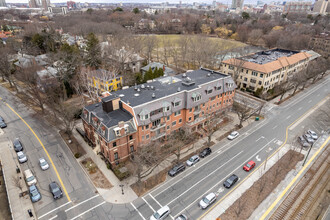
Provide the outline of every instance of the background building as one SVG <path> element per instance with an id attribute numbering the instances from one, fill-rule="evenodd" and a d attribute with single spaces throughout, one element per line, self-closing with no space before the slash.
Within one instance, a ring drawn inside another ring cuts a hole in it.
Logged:
<path id="1" fill-rule="evenodd" d="M 322 56 L 326 57 L 326 58 L 330 56 L 330 32 L 326 33 L 322 33 L 319 35 L 311 38 L 309 44 L 310 48 L 321 54 Z"/>
<path id="2" fill-rule="evenodd" d="M 236 80 L 237 86 L 238 88 L 247 89 L 253 91 L 260 89 L 264 91 L 271 89 L 285 81 L 294 74 L 306 68 L 311 56 L 309 53 L 279 49 L 273 49 L 271 50 L 258 52 L 250 55 L 238 58 L 233 58 L 223 61 L 221 67 L 222 72 L 229 74 Z"/>
<path id="3" fill-rule="evenodd" d="M 197 70 L 174 76 L 162 77 L 156 79 L 151 82 L 117 91 L 102 99 L 100 103 L 94 104 L 84 107 L 82 117 L 84 129 L 88 137 L 109 161 L 113 165 L 126 160 L 132 152 L 136 151 L 137 147 L 155 141 L 160 141 L 173 132 L 185 126 L 193 132 L 203 130 L 206 120 L 218 113 L 232 107 L 236 86 L 230 76 L 207 69 L 202 68 Z"/>
<path id="4" fill-rule="evenodd" d="M 236 9 L 238 8 L 242 9 L 244 0 L 232 0 L 232 3 L 231 8 Z"/>
<path id="5" fill-rule="evenodd" d="M 313 12 L 318 13 L 324 15 L 330 14 L 330 5 L 328 0 L 316 0 L 314 4 L 313 11 Z"/>
<path id="6" fill-rule="evenodd" d="M 286 2 L 283 9 L 283 13 L 306 13 L 311 12 L 312 4 L 312 2 L 304 2 L 298 1 L 296 2 Z"/>
<path id="7" fill-rule="evenodd" d="M 6 3 L 5 0 L 0 0 L 0 7 L 6 7 Z"/>

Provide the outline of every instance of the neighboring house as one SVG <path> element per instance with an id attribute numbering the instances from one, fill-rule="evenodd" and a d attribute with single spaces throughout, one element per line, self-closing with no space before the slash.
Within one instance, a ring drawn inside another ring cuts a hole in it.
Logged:
<path id="1" fill-rule="evenodd" d="M 304 14 L 311 12 L 312 4 L 312 2 L 306 2 L 298 1 L 294 2 L 293 1 L 289 2 L 286 2 L 283 9 L 283 13 L 306 13 Z"/>
<path id="2" fill-rule="evenodd" d="M 57 83 L 58 81 L 58 77 L 57 79 L 58 73 L 57 69 L 56 69 L 52 67 L 48 67 L 42 70 L 38 71 L 37 72 L 38 78 L 37 83 L 39 88 L 44 92 L 45 90 L 46 89 L 51 87 Z"/>
<path id="3" fill-rule="evenodd" d="M 114 54 L 110 55 L 109 58 L 116 62 L 121 66 L 124 71 L 129 71 L 135 73 L 139 73 L 142 66 L 142 63 L 146 60 L 137 54 L 127 50 L 126 51 L 124 47 L 120 49 L 115 51 Z"/>
<path id="4" fill-rule="evenodd" d="M 43 67 L 47 66 L 48 64 L 47 60 L 48 58 L 46 54 L 35 56 L 24 54 L 22 54 L 18 53 L 18 54 L 11 58 L 10 60 L 15 61 L 14 64 L 16 66 L 20 68 L 25 68 L 30 67 L 35 64 L 36 64 Z"/>
<path id="5" fill-rule="evenodd" d="M 111 92 L 112 91 L 116 91 L 121 88 L 122 88 L 122 77 L 118 77 L 115 73 L 102 69 L 92 70 L 85 68 L 84 67 L 81 71 L 85 73 L 88 79 L 88 86 L 96 93 L 102 93 L 107 91 Z"/>
<path id="6" fill-rule="evenodd" d="M 309 47 L 317 52 L 321 54 L 325 57 L 329 57 L 330 55 L 330 32 L 326 32 L 328 33 L 322 33 L 319 35 L 311 38 L 309 43 Z"/>
<path id="7" fill-rule="evenodd" d="M 174 70 L 168 67 L 164 64 L 156 62 L 151 62 L 153 63 L 150 63 L 146 66 L 141 68 L 141 72 L 143 77 L 144 77 L 145 73 L 151 68 L 153 72 L 156 68 L 160 69 L 163 69 L 164 75 L 165 76 L 173 76 L 177 73 Z"/>
<path id="8" fill-rule="evenodd" d="M 276 48 L 274 49 L 259 52 L 238 58 L 233 58 L 223 61 L 221 65 L 221 70 L 223 73 L 231 75 L 236 81 L 237 87 L 254 91 L 261 87 L 265 91 L 273 88 L 281 83 L 286 81 L 288 77 L 291 77 L 294 73 L 298 72 L 307 67 L 307 65 L 312 55 L 306 52 L 302 52 L 286 50 Z"/>
<path id="9" fill-rule="evenodd" d="M 202 68 L 197 70 L 174 76 L 162 77 L 156 79 L 151 82 L 110 93 L 108 97 L 102 98 L 101 102 L 84 107 L 82 116 L 83 126 L 88 137 L 109 161 L 113 165 L 126 160 L 132 152 L 136 151 L 137 147 L 149 143 L 153 141 L 162 140 L 168 135 L 186 125 L 190 130 L 194 132 L 201 129 L 205 126 L 206 120 L 211 114 L 221 112 L 232 107 L 236 85 L 230 76 L 211 70 Z"/>
<path id="10" fill-rule="evenodd" d="M 142 30 L 146 29 L 151 30 L 155 29 L 156 25 L 154 21 L 149 19 L 141 19 L 138 23 L 138 28 Z"/>
<path id="11" fill-rule="evenodd" d="M 49 12 L 53 14 L 59 14 L 66 15 L 68 12 L 68 8 L 63 6 L 59 7 L 53 7 L 49 6 L 48 8 L 48 12 Z"/>

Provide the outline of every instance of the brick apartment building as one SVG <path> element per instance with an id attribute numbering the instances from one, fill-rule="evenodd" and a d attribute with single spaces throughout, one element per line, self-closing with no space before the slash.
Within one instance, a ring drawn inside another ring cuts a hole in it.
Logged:
<path id="1" fill-rule="evenodd" d="M 319 35 L 311 38 L 309 43 L 309 47 L 319 53 L 326 58 L 330 56 L 330 32 L 325 32 L 327 33 L 322 33 Z"/>
<path id="2" fill-rule="evenodd" d="M 276 48 L 274 49 L 259 52 L 238 58 L 233 58 L 223 61 L 221 65 L 221 70 L 223 73 L 232 75 L 236 81 L 237 87 L 254 91 L 261 87 L 265 91 L 266 91 L 285 81 L 295 73 L 300 71 L 306 67 L 312 55 L 306 52 L 302 52 L 286 50 Z"/>
<path id="3" fill-rule="evenodd" d="M 131 153 L 135 151 L 137 147 L 154 141 L 163 139 L 172 132 L 184 126 L 196 131 L 204 126 L 207 116 L 214 113 L 223 111 L 231 107 L 232 105 L 236 87 L 233 80 L 230 76 L 211 70 L 202 68 L 197 70 L 174 76 L 161 77 L 156 79 L 151 82 L 110 93 L 107 97 L 102 98 L 99 103 L 84 107 L 82 115 L 82 119 L 85 132 L 89 138 L 100 150 L 113 166 L 127 159 Z"/>

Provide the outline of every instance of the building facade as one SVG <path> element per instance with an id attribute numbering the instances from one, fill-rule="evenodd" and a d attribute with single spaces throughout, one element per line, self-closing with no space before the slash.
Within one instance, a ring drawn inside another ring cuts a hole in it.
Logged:
<path id="1" fill-rule="evenodd" d="M 310 48 L 321 54 L 322 56 L 326 57 L 326 58 L 330 56 L 330 32 L 326 33 L 322 33 L 318 36 L 312 37 L 310 40 L 309 44 Z"/>
<path id="2" fill-rule="evenodd" d="M 201 69 L 174 76 L 162 77 L 156 79 L 151 82 L 110 93 L 107 97 L 103 98 L 100 103 L 94 104 L 84 107 L 82 115 L 83 125 L 86 133 L 89 138 L 109 161 L 113 165 L 126 160 L 132 152 L 136 151 L 137 147 L 155 141 L 159 141 L 163 139 L 168 135 L 184 126 L 189 128 L 193 132 L 203 128 L 208 117 L 215 113 L 224 111 L 232 106 L 236 87 L 232 78 L 228 75 L 202 68 Z"/>
<path id="3" fill-rule="evenodd" d="M 244 0 L 232 0 L 232 3 L 231 8 L 236 9 L 242 9 Z"/>
<path id="4" fill-rule="evenodd" d="M 314 4 L 313 11 L 313 12 L 318 13 L 324 15 L 330 14 L 330 5 L 328 0 L 316 0 Z"/>
<path id="5" fill-rule="evenodd" d="M 238 88 L 254 91 L 261 88 L 263 92 L 273 88 L 283 82 L 284 82 L 295 73 L 300 71 L 305 68 L 306 68 L 311 56 L 308 52 L 302 52 L 279 49 L 273 49 L 271 50 L 258 52 L 250 55 L 238 58 L 233 58 L 223 61 L 221 65 L 221 69 L 223 73 L 231 75 L 236 81 Z"/>
<path id="6" fill-rule="evenodd" d="M 312 2 L 304 2 L 298 1 L 296 2 L 286 2 L 283 9 L 283 13 L 306 13 L 311 12 L 312 4 Z"/>
<path id="7" fill-rule="evenodd" d="M 6 1 L 4 0 L 0 0 L 0 7 L 6 7 L 7 5 L 6 6 Z"/>

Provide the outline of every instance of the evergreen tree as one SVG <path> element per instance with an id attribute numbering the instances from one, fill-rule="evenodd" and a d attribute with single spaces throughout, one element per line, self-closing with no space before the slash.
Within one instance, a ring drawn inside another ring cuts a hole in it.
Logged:
<path id="1" fill-rule="evenodd" d="M 101 54 L 99 45 L 99 41 L 95 35 L 93 34 L 95 33 L 89 33 L 87 37 L 87 49 L 86 47 L 87 53 L 85 59 L 85 65 L 93 68 L 97 69 L 100 67 L 101 63 Z"/>

